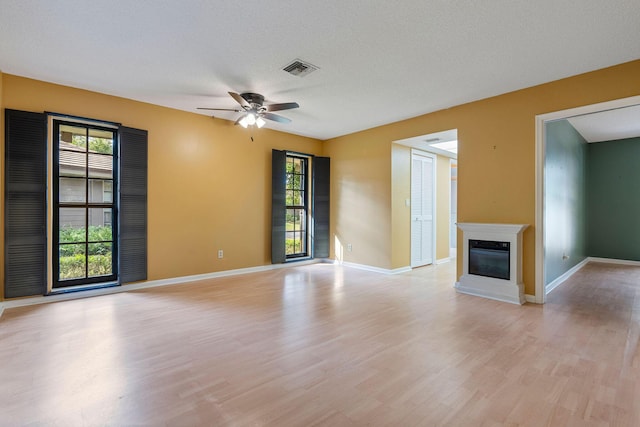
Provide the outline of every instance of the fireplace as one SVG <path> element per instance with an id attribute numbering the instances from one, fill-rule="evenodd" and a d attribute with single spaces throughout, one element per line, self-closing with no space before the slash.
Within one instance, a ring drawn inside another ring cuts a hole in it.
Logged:
<path id="1" fill-rule="evenodd" d="M 468 256 L 469 264 L 469 274 L 487 277 L 491 277 L 505 280 L 509 280 L 510 266 L 510 242 L 504 242 L 469 239 L 469 252 Z"/>
<path id="2" fill-rule="evenodd" d="M 458 227 L 463 231 L 463 274 L 455 285 L 458 292 L 489 298 L 512 303 L 521 304 L 525 303 L 524 290 L 524 285 L 522 281 L 522 234 L 528 225 L 520 224 L 499 224 L 457 223 Z"/>

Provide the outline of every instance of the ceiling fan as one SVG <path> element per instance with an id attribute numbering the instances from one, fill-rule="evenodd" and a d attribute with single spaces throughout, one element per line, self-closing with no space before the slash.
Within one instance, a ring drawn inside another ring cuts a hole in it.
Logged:
<path id="1" fill-rule="evenodd" d="M 271 112 L 299 108 L 299 104 L 295 102 L 280 103 L 274 104 L 264 105 L 264 96 L 256 93 L 244 93 L 240 94 L 232 92 L 228 92 L 231 97 L 243 108 L 241 109 L 231 109 L 215 108 L 197 107 L 201 110 L 228 111 L 240 112 L 244 113 L 241 117 L 236 120 L 235 125 L 240 125 L 245 128 L 255 125 L 259 128 L 263 127 L 265 123 L 265 119 L 283 123 L 288 123 L 292 121 L 285 117 L 273 113 Z"/>

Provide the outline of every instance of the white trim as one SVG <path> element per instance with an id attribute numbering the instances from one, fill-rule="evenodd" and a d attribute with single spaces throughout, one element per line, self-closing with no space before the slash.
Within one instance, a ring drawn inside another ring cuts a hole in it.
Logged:
<path id="1" fill-rule="evenodd" d="M 545 286 L 545 293 L 548 294 L 560 285 L 583 267 L 590 262 L 590 258 L 588 257 L 582 261 L 551 282 Z"/>
<path id="2" fill-rule="evenodd" d="M 336 261 L 335 264 L 341 265 L 362 270 L 384 274 L 389 275 L 393 275 L 409 272 L 413 269 L 409 266 L 407 266 L 394 269 L 387 269 L 366 265 L 343 261 L 342 262 Z"/>
<path id="3" fill-rule="evenodd" d="M 525 301 L 528 303 L 537 303 L 537 301 L 535 295 L 527 294 L 525 294 Z"/>
<path id="4" fill-rule="evenodd" d="M 120 286 L 94 289 L 83 291 L 62 293 L 53 295 L 29 297 L 15 300 L 6 300 L 0 303 L 0 317 L 4 308 L 10 308 L 50 303 L 62 301 L 79 299 L 138 290 L 170 285 L 177 285 L 191 282 L 211 279 L 279 269 L 321 263 L 331 262 L 331 260 L 325 259 L 315 259 L 291 263 L 267 265 L 215 272 L 202 274 L 147 281 Z"/>
<path id="5" fill-rule="evenodd" d="M 536 187 L 535 192 L 535 248 L 535 277 L 536 303 L 545 303 L 544 270 L 544 186 L 545 134 L 544 130 L 546 121 L 565 119 L 570 117 L 602 111 L 616 109 L 640 104 L 640 95 L 599 103 L 553 112 L 541 114 L 535 116 L 535 133 L 536 155 L 535 178 Z"/>
<path id="6" fill-rule="evenodd" d="M 466 294 L 485 298 L 513 304 L 520 305 L 524 303 L 524 297 L 522 301 L 516 299 L 510 295 L 505 295 L 501 293 L 486 289 L 480 290 L 475 287 L 469 287 L 464 285 L 457 281 L 454 286 L 457 292 Z"/>
<path id="7" fill-rule="evenodd" d="M 466 223 L 457 223 L 458 227 L 463 231 L 463 246 L 462 250 L 463 264 L 463 272 L 455 286 L 460 292 L 523 305 L 525 301 L 524 292 L 524 285 L 522 275 L 522 232 L 529 226 L 525 224 Z M 502 279 L 470 274 L 469 269 L 469 241 L 476 239 L 503 242 L 509 242 L 509 279 Z"/>
<path id="8" fill-rule="evenodd" d="M 446 257 L 446 258 L 437 259 L 435 263 L 435 265 L 438 265 L 447 263 L 451 261 L 451 259 L 450 257 Z"/>
<path id="9" fill-rule="evenodd" d="M 546 140 L 545 139 L 545 121 L 540 116 L 536 116 L 536 126 L 535 131 L 536 135 L 535 160 L 535 180 L 536 184 L 535 193 L 535 302 L 541 304 L 545 304 L 544 277 L 544 234 L 543 230 L 544 216 L 544 177 L 545 155 Z"/>
<path id="10" fill-rule="evenodd" d="M 640 261 L 627 260 L 617 259 L 604 258 L 594 257 L 589 257 L 588 260 L 590 262 L 602 263 L 618 265 L 640 266 Z"/>

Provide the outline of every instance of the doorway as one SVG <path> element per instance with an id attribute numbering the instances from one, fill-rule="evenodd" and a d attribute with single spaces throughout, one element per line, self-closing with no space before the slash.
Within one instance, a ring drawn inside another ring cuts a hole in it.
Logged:
<path id="1" fill-rule="evenodd" d="M 536 116 L 536 294 L 535 303 L 544 303 L 547 293 L 583 265 L 579 263 L 572 268 L 563 270 L 558 268 L 559 273 L 554 273 L 549 277 L 548 257 L 553 255 L 553 251 L 549 250 L 547 235 L 552 232 L 551 228 L 554 224 L 546 220 L 548 206 L 545 200 L 548 196 L 544 183 L 550 179 L 547 164 L 547 153 L 550 147 L 546 147 L 547 141 L 546 133 L 547 123 L 597 113 L 618 110 L 633 106 L 640 105 L 640 96 L 628 98 L 580 107 Z M 558 256 L 562 261 L 571 262 L 571 253 L 566 253 L 563 249 Z"/>

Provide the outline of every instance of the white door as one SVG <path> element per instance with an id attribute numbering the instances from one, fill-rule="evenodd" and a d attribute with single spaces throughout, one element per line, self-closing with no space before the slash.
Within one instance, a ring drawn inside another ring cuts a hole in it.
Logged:
<path id="1" fill-rule="evenodd" d="M 435 158 L 427 154 L 420 154 L 412 153 L 412 159 L 411 182 L 411 267 L 417 267 L 433 263 L 435 238 L 434 233 L 434 219 L 435 205 L 434 201 L 435 175 Z"/>

